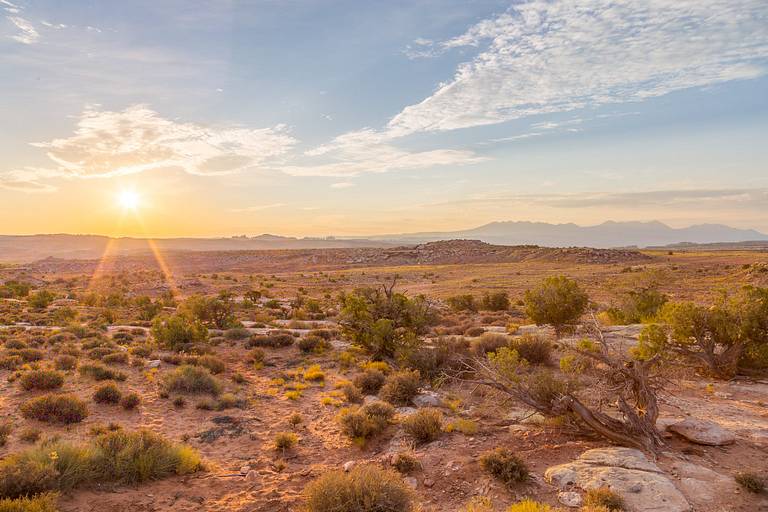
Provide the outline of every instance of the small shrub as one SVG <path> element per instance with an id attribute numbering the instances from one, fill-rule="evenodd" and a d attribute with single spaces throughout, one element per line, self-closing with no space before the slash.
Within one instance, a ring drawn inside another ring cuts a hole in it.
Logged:
<path id="1" fill-rule="evenodd" d="M 301 351 L 305 353 L 316 352 L 321 351 L 327 347 L 327 343 L 325 339 L 319 336 L 310 334 L 298 340 L 298 346 Z"/>
<path id="2" fill-rule="evenodd" d="M 312 382 L 317 382 L 324 381 L 325 377 L 324 373 L 319 365 L 313 365 L 306 369 L 303 375 L 304 380 Z"/>
<path id="3" fill-rule="evenodd" d="M 292 428 L 295 428 L 303 422 L 303 418 L 301 414 L 299 413 L 294 413 L 289 417 L 288 422 Z"/>
<path id="4" fill-rule="evenodd" d="M 209 370 L 213 374 L 218 374 L 224 372 L 226 368 L 224 361 L 219 358 L 215 356 L 209 355 L 202 355 L 197 360 L 197 364 Z"/>
<path id="5" fill-rule="evenodd" d="M 342 384 L 340 389 L 344 394 L 346 401 L 350 403 L 357 403 L 362 401 L 363 397 L 361 392 L 359 388 L 353 384 L 349 382 Z"/>
<path id="6" fill-rule="evenodd" d="M 289 432 L 280 432 L 275 435 L 274 442 L 274 446 L 276 450 L 284 451 L 289 449 L 293 447 L 298 442 L 298 438 L 295 433 Z"/>
<path id="7" fill-rule="evenodd" d="M 141 402 L 141 398 L 136 392 L 132 392 L 125 395 L 121 398 L 120 403 L 121 407 L 126 410 L 134 410 Z"/>
<path id="8" fill-rule="evenodd" d="M 399 473 L 404 474 L 409 474 L 415 471 L 421 467 L 421 465 L 415 456 L 406 452 L 398 452 L 392 460 L 392 464 Z"/>
<path id="9" fill-rule="evenodd" d="M 325 473 L 304 488 L 307 512 L 413 512 L 413 493 L 398 473 L 372 464 L 355 466 L 349 473 L 337 470 Z"/>
<path id="10" fill-rule="evenodd" d="M 268 335 L 252 335 L 247 344 L 250 347 L 264 347 L 279 348 L 291 346 L 294 342 L 294 337 L 289 334 L 272 334 Z"/>
<path id="11" fill-rule="evenodd" d="M 127 352 L 113 352 L 104 356 L 101 360 L 106 364 L 127 364 L 129 361 L 129 356 Z"/>
<path id="12" fill-rule="evenodd" d="M 81 422 L 88 414 L 88 408 L 84 402 L 75 396 L 71 395 L 47 395 L 34 398 L 21 405 L 21 413 L 24 418 L 53 423 L 61 423 L 65 424 Z"/>
<path id="13" fill-rule="evenodd" d="M 122 381 L 126 380 L 127 376 L 123 373 L 98 364 L 85 364 L 79 366 L 78 371 L 81 375 L 90 377 L 97 381 L 107 380 Z"/>
<path id="14" fill-rule="evenodd" d="M 544 279 L 537 288 L 526 291 L 524 300 L 527 315 L 538 325 L 551 324 L 559 335 L 567 325 L 577 321 L 588 305 L 588 296 L 580 287 L 577 282 L 562 276 L 555 276 Z"/>
<path id="15" fill-rule="evenodd" d="M 387 377 L 380 391 L 381 398 L 395 405 L 408 405 L 413 397 L 418 393 L 420 382 L 420 375 L 418 371 L 414 370 L 405 370 L 391 374 Z"/>
<path id="16" fill-rule="evenodd" d="M 735 481 L 746 490 L 753 493 L 760 493 L 764 491 L 766 487 L 764 480 L 754 473 L 743 472 L 736 474 Z"/>
<path id="17" fill-rule="evenodd" d="M 471 341 L 470 346 L 471 352 L 477 356 L 483 356 L 488 353 L 494 352 L 500 348 L 509 345 L 510 340 L 506 335 L 497 333 L 484 333 L 478 338 Z"/>
<path id="18" fill-rule="evenodd" d="M 224 336 L 226 339 L 235 341 L 238 340 L 242 340 L 247 338 L 251 335 L 247 328 L 232 328 L 225 331 Z"/>
<path id="19" fill-rule="evenodd" d="M 22 430 L 19 435 L 19 439 L 24 442 L 33 444 L 37 442 L 40 438 L 42 433 L 40 429 L 34 428 L 27 428 Z"/>
<path id="20" fill-rule="evenodd" d="M 382 432 L 387 426 L 390 420 L 394 415 L 394 409 L 391 405 L 381 402 L 374 402 L 363 407 L 351 408 L 345 408 L 341 410 L 337 418 L 341 426 L 343 433 L 354 440 L 362 442 Z"/>
<path id="21" fill-rule="evenodd" d="M 354 385 L 367 395 L 374 395 L 378 393 L 385 381 L 386 377 L 384 373 L 379 370 L 372 368 L 370 368 L 359 374 L 354 379 Z"/>
<path id="22" fill-rule="evenodd" d="M 463 334 L 468 337 L 476 337 L 480 336 L 485 333 L 485 328 L 484 328 L 480 326 L 473 326 L 465 330 Z"/>
<path id="23" fill-rule="evenodd" d="M 78 360 L 75 356 L 69 355 L 59 355 L 54 361 L 54 365 L 57 370 L 65 371 L 74 370 L 77 366 Z"/>
<path id="24" fill-rule="evenodd" d="M 178 396 L 172 401 L 172 404 L 177 408 L 182 408 L 186 406 L 186 401 L 184 397 Z"/>
<path id="25" fill-rule="evenodd" d="M 504 448 L 499 448 L 485 453 L 480 458 L 480 464 L 483 469 L 502 482 L 511 487 L 515 483 L 525 482 L 529 477 L 529 471 L 525 463 L 512 452 Z"/>
<path id="26" fill-rule="evenodd" d="M 520 357 L 532 364 L 548 364 L 551 358 L 552 346 L 550 342 L 541 336 L 525 334 L 519 338 L 512 340 L 510 344 L 511 348 L 517 351 Z"/>
<path id="27" fill-rule="evenodd" d="M 57 493 L 46 493 L 32 497 L 5 498 L 0 499 L 0 512 L 58 512 L 57 501 Z"/>
<path id="28" fill-rule="evenodd" d="M 50 390 L 60 388 L 64 382 L 64 377 L 60 372 L 53 370 L 30 370 L 21 375 L 20 381 L 21 387 L 26 390 Z"/>
<path id="29" fill-rule="evenodd" d="M 171 372 L 165 375 L 163 381 L 164 387 L 168 392 L 189 393 L 208 393 L 214 395 L 218 395 L 221 391 L 222 386 L 218 380 L 205 368 L 188 365 L 182 365 Z"/>
<path id="30" fill-rule="evenodd" d="M 6 422 L 0 423 L 0 446 L 4 446 L 7 442 L 9 436 L 13 429 L 13 425 L 8 421 L 4 421 Z"/>
<path id="31" fill-rule="evenodd" d="M 96 389 L 93 396 L 93 400 L 97 403 L 116 404 L 121 400 L 122 394 L 117 386 L 113 381 L 102 385 Z"/>
<path id="32" fill-rule="evenodd" d="M 443 415 L 438 409 L 432 408 L 423 408 L 405 418 L 402 423 L 405 431 L 418 443 L 427 443 L 435 440 L 440 436 L 442 429 L 442 423 Z"/>
<path id="33" fill-rule="evenodd" d="M 585 507 L 590 507 L 601 508 L 611 512 L 624 510 L 624 502 L 621 496 L 606 487 L 596 488 L 588 489 L 584 498 L 584 503 Z"/>
<path id="34" fill-rule="evenodd" d="M 23 362 L 22 358 L 17 355 L 11 355 L 9 356 L 0 357 L 0 369 L 9 370 L 13 371 L 17 369 Z"/>
<path id="35" fill-rule="evenodd" d="M 534 501 L 529 499 L 525 499 L 514 504 L 509 507 L 505 512 L 556 512 L 556 509 L 554 509 L 549 505 Z M 600 512 L 599 510 L 594 512 Z"/>

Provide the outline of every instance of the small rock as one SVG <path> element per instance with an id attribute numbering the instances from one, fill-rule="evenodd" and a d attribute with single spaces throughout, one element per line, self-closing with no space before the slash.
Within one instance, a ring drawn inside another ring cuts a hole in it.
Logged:
<path id="1" fill-rule="evenodd" d="M 429 488 L 433 487 L 434 483 L 435 482 L 431 479 L 427 478 L 425 480 L 424 478 L 423 485 L 428 488 Z"/>
<path id="2" fill-rule="evenodd" d="M 245 476 L 245 481 L 250 482 L 255 482 L 259 480 L 259 474 L 254 470 L 249 470 Z"/>
<path id="3" fill-rule="evenodd" d="M 242 465 L 240 469 L 240 474 L 245 475 L 249 472 L 251 468 L 250 467 L 249 465 Z"/>
<path id="4" fill-rule="evenodd" d="M 697 444 L 716 446 L 726 445 L 734 443 L 736 439 L 735 434 L 721 427 L 717 424 L 712 422 L 691 418 L 687 418 L 684 420 L 666 427 L 671 431 Z"/>
<path id="5" fill-rule="evenodd" d="M 416 489 L 418 486 L 418 480 L 414 477 L 412 477 L 408 476 L 403 479 L 406 484 L 413 489 Z"/>
<path id="6" fill-rule="evenodd" d="M 148 368 L 157 368 L 160 366 L 161 362 L 161 360 L 157 359 L 159 360 L 151 360 L 147 361 L 146 366 Z"/>
<path id="7" fill-rule="evenodd" d="M 380 401 L 380 400 L 377 396 L 373 395 L 366 395 L 363 399 L 363 404 L 367 404 Z"/>
<path id="8" fill-rule="evenodd" d="M 354 461 L 349 461 L 345 463 L 344 463 L 342 467 L 345 472 L 348 472 L 355 466 L 356 462 Z"/>
<path id="9" fill-rule="evenodd" d="M 412 399 L 412 403 L 417 407 L 438 407 L 441 405 L 441 401 L 436 394 L 432 393 L 423 393 L 416 396 Z"/>
<path id="10" fill-rule="evenodd" d="M 583 499 L 580 493 L 569 491 L 562 491 L 564 492 L 559 492 L 557 496 L 559 501 L 564 505 L 568 507 L 575 508 L 581 506 Z"/>
<path id="11" fill-rule="evenodd" d="M 401 416 L 409 416 L 414 413 L 417 412 L 417 409 L 413 407 L 399 407 L 397 408 L 396 409 L 396 413 Z"/>

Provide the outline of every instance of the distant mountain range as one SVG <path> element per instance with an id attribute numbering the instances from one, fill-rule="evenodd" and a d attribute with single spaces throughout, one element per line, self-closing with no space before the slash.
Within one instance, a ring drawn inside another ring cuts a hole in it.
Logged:
<path id="1" fill-rule="evenodd" d="M 703 224 L 682 228 L 672 228 L 660 222 L 606 222 L 593 226 L 579 226 L 573 223 L 561 224 L 510 221 L 490 223 L 476 228 L 461 231 L 409 233 L 360 237 L 297 238 L 266 234 L 252 237 L 208 238 L 167 238 L 154 240 L 154 245 L 161 251 L 214 251 L 288 249 L 320 249 L 378 247 L 388 247 L 454 239 L 471 239 L 499 245 L 537 245 L 549 247 L 568 247 L 573 246 L 603 248 L 618 247 L 642 247 L 697 243 L 702 244 L 768 241 L 768 235 L 751 229 L 740 229 L 718 224 Z M 138 238 L 115 238 L 93 235 L 52 234 L 48 235 L 0 235 L 0 262 L 26 262 L 49 257 L 76 259 L 100 258 L 108 249 L 110 254 L 136 254 L 150 250 L 149 240 Z"/>
<path id="2" fill-rule="evenodd" d="M 768 235 L 749 229 L 739 229 L 719 224 L 703 224 L 682 228 L 673 228 L 657 221 L 645 222 L 619 222 L 609 221 L 593 226 L 580 226 L 572 223 L 562 224 L 552 224 L 539 222 L 508 221 L 504 222 L 493 222 L 470 230 L 447 232 L 431 232 L 375 236 L 367 237 L 372 240 L 388 241 L 396 243 L 420 243 L 430 241 L 461 238 L 476 239 L 492 244 L 509 245 L 532 244 L 551 247 L 580 246 L 602 248 L 635 246 L 639 247 L 656 246 L 680 243 L 704 243 L 758 241 L 768 240 Z"/>

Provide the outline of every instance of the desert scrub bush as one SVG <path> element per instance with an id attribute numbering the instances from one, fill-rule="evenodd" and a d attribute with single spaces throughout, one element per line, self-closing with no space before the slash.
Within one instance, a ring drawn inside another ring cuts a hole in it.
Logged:
<path id="1" fill-rule="evenodd" d="M 126 352 L 111 352 L 100 359 L 106 364 L 128 364 L 129 360 L 129 354 Z"/>
<path id="2" fill-rule="evenodd" d="M 538 325 L 551 324 L 559 336 L 567 326 L 578 320 L 585 310 L 588 304 L 588 296 L 580 287 L 577 282 L 564 276 L 555 276 L 544 279 L 540 285 L 525 292 L 524 300 L 526 314 Z"/>
<path id="3" fill-rule="evenodd" d="M 199 393 L 208 393 L 214 395 L 220 394 L 222 389 L 221 383 L 205 368 L 188 365 L 182 365 L 163 376 L 163 387 L 167 392 L 188 393 L 196 394 Z"/>
<path id="4" fill-rule="evenodd" d="M 17 355 L 7 355 L 0 358 L 0 369 L 10 370 L 12 371 L 17 369 L 23 362 L 22 358 Z"/>
<path id="5" fill-rule="evenodd" d="M 373 395 L 377 394 L 385 382 L 386 376 L 382 371 L 374 368 L 369 368 L 354 377 L 354 385 L 361 390 L 363 394 L 369 395 Z"/>
<path id="6" fill-rule="evenodd" d="M 23 442 L 33 444 L 37 442 L 40 438 L 42 433 L 40 429 L 34 428 L 26 428 L 19 433 L 19 439 Z"/>
<path id="7" fill-rule="evenodd" d="M 291 448 L 297 444 L 298 438 L 296 434 L 291 432 L 278 432 L 275 436 L 273 441 L 275 449 L 279 451 L 285 451 Z"/>
<path id="8" fill-rule="evenodd" d="M 402 422 L 405 432 L 413 438 L 419 444 L 427 443 L 435 440 L 439 437 L 442 431 L 442 423 L 443 417 L 442 412 L 435 408 L 425 408 L 419 410 L 405 418 Z"/>
<path id="9" fill-rule="evenodd" d="M 134 410 L 141 403 L 141 399 L 139 395 L 135 392 L 131 392 L 122 396 L 120 400 L 120 405 L 123 409 L 128 410 Z"/>
<path id="10" fill-rule="evenodd" d="M 23 373 L 19 380 L 21 387 L 26 390 L 51 390 L 60 388 L 64 382 L 64 377 L 59 371 L 39 369 L 37 370 L 30 370 Z"/>
<path id="11" fill-rule="evenodd" d="M 408 367 L 419 371 L 421 377 L 428 380 L 434 379 L 448 371 L 460 369 L 464 358 L 469 354 L 469 341 L 462 337 L 456 336 L 441 336 L 430 346 L 421 346 L 405 355 L 403 362 Z"/>
<path id="12" fill-rule="evenodd" d="M 8 421 L 3 421 L 5 422 L 0 423 L 0 447 L 5 446 L 10 435 L 13 429 L 12 423 Z"/>
<path id="13" fill-rule="evenodd" d="M 209 370 L 213 374 L 219 374 L 225 371 L 226 365 L 223 360 L 218 357 L 210 355 L 204 355 L 197 358 L 196 364 L 205 368 Z"/>
<path id="14" fill-rule="evenodd" d="M 39 349 L 31 348 L 22 348 L 24 349 L 7 350 L 8 355 L 18 355 L 23 361 L 28 363 L 31 362 L 43 360 L 45 356 L 45 352 Z"/>
<path id="15" fill-rule="evenodd" d="M 390 420 L 394 415 L 394 408 L 390 405 L 383 402 L 374 402 L 361 407 L 351 407 L 342 409 L 337 416 L 337 420 L 341 426 L 342 432 L 356 442 L 361 443 L 385 430 Z"/>
<path id="16" fill-rule="evenodd" d="M 477 433 L 479 429 L 477 422 L 467 419 L 459 418 L 450 422 L 445 428 L 445 432 L 453 432 L 457 431 L 462 433 L 466 435 L 473 435 Z"/>
<path id="17" fill-rule="evenodd" d="M 57 370 L 66 371 L 72 370 L 76 369 L 78 363 L 78 359 L 74 356 L 70 355 L 58 355 L 54 361 L 54 365 Z"/>
<path id="18" fill-rule="evenodd" d="M 510 347 L 518 352 L 520 357 L 532 364 L 539 365 L 544 365 L 549 363 L 551 359 L 552 345 L 548 340 L 540 336 L 531 334 L 525 334 L 520 337 L 513 339 L 510 343 Z"/>
<path id="19" fill-rule="evenodd" d="M 511 451 L 505 448 L 497 448 L 497 449 L 483 453 L 479 460 L 481 467 L 491 475 L 505 484 L 511 486 L 516 483 L 525 482 L 529 477 L 529 471 L 525 463 Z"/>
<path id="20" fill-rule="evenodd" d="M 321 382 L 325 380 L 325 375 L 320 366 L 318 365 L 312 365 L 303 372 L 303 379 L 307 381 L 314 382 Z"/>
<path id="21" fill-rule="evenodd" d="M 596 488 L 588 489 L 584 498 L 584 507 L 593 507 L 597 509 L 603 509 L 612 512 L 617 512 L 625 510 L 622 497 L 607 487 Z"/>
<path id="22" fill-rule="evenodd" d="M 446 302 L 453 311 L 459 312 L 464 311 L 473 312 L 477 312 L 478 308 L 477 302 L 474 296 L 470 294 L 462 294 L 460 295 L 452 296 L 447 298 Z"/>
<path id="23" fill-rule="evenodd" d="M 502 347 L 508 346 L 510 342 L 510 339 L 507 335 L 498 333 L 484 333 L 478 338 L 470 341 L 470 351 L 476 356 L 483 356 L 488 353 L 495 351 Z"/>
<path id="24" fill-rule="evenodd" d="M 740 472 L 735 475 L 734 479 L 744 489 L 752 493 L 760 493 L 764 491 L 766 487 L 765 481 L 757 474 L 746 472 Z"/>
<path id="25" fill-rule="evenodd" d="M 308 334 L 306 337 L 300 338 L 298 342 L 298 346 L 301 351 L 305 353 L 320 352 L 327 348 L 328 344 L 326 340 L 319 336 Z"/>
<path id="26" fill-rule="evenodd" d="M 550 505 L 545 504 L 535 501 L 529 499 L 525 499 L 514 504 L 507 508 L 506 512 L 558 512 L 557 509 L 553 509 Z M 601 512 L 599 511 L 593 511 L 596 512 Z"/>
<path id="27" fill-rule="evenodd" d="M 350 403 L 358 403 L 363 401 L 363 397 L 362 393 L 359 388 L 350 382 L 344 382 L 338 387 L 344 395 L 346 401 Z"/>
<path id="28" fill-rule="evenodd" d="M 417 458 L 412 454 L 407 452 L 399 452 L 392 457 L 391 462 L 392 466 L 399 472 L 402 474 L 409 474 L 421 468 L 421 465 Z"/>
<path id="29" fill-rule="evenodd" d="M 465 336 L 470 337 L 476 337 L 481 336 L 484 332 L 485 334 L 485 328 L 484 328 L 480 326 L 471 326 L 467 328 L 466 328 L 462 334 Z"/>
<path id="30" fill-rule="evenodd" d="M 225 331 L 224 336 L 227 340 L 235 341 L 240 340 L 246 339 L 250 336 L 250 332 L 245 328 L 235 327 L 237 328 L 231 328 Z"/>
<path id="31" fill-rule="evenodd" d="M 99 364 L 83 364 L 78 367 L 78 371 L 82 376 L 91 378 L 97 381 L 107 380 L 122 381 L 126 380 L 127 376 L 122 372 L 115 370 Z"/>
<path id="32" fill-rule="evenodd" d="M 94 402 L 105 404 L 116 404 L 122 399 L 122 393 L 114 382 L 109 382 L 98 387 L 95 391 L 93 397 Z"/>
<path id="33" fill-rule="evenodd" d="M 148 345 L 135 345 L 129 348 L 128 351 L 132 356 L 143 358 L 148 358 L 152 355 L 153 349 L 152 345 Z"/>
<path id="34" fill-rule="evenodd" d="M 205 342 L 208 338 L 208 329 L 199 321 L 189 319 L 186 315 L 177 314 L 169 317 L 158 317 L 154 319 L 152 327 L 152 333 L 156 341 L 161 345 L 169 349 L 178 351 L 183 350 L 191 345 Z"/>
<path id="35" fill-rule="evenodd" d="M 405 370 L 393 373 L 387 376 L 379 394 L 382 399 L 396 405 L 408 405 L 412 399 L 418 392 L 420 381 L 420 375 L 418 371 L 414 370 Z"/>
<path id="36" fill-rule="evenodd" d="M 401 476 L 394 471 L 371 464 L 355 466 L 349 473 L 337 470 L 325 473 L 306 486 L 304 490 L 307 512 L 413 512 L 413 495 L 411 490 L 403 481 Z"/>
<path id="37" fill-rule="evenodd" d="M 0 499 L 0 512 L 58 512 L 57 499 L 58 495 L 55 493 L 45 493 L 40 495 L 32 497 L 6 498 Z"/>
<path id="38" fill-rule="evenodd" d="M 482 310 L 491 311 L 505 311 L 509 309 L 510 303 L 509 297 L 507 293 L 502 291 L 493 293 L 485 292 L 481 300 L 480 306 Z"/>
<path id="39" fill-rule="evenodd" d="M 290 334 L 277 333 L 279 334 L 257 335 L 252 335 L 247 344 L 248 347 L 262 347 L 279 348 L 291 346 L 296 339 Z"/>
<path id="40" fill-rule="evenodd" d="M 31 419 L 51 423 L 60 423 L 65 424 L 81 422 L 88 414 L 88 409 L 85 403 L 74 395 L 44 395 L 44 396 L 33 398 L 22 404 L 20 408 L 22 416 L 27 419 Z"/>

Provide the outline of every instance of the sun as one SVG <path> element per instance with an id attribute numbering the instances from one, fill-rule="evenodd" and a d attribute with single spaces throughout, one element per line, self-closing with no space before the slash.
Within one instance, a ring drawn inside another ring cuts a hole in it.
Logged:
<path id="1" fill-rule="evenodd" d="M 122 190 L 119 194 L 117 198 L 118 203 L 123 209 L 130 210 L 135 210 L 139 207 L 140 203 L 140 196 L 136 191 L 132 190 Z"/>

